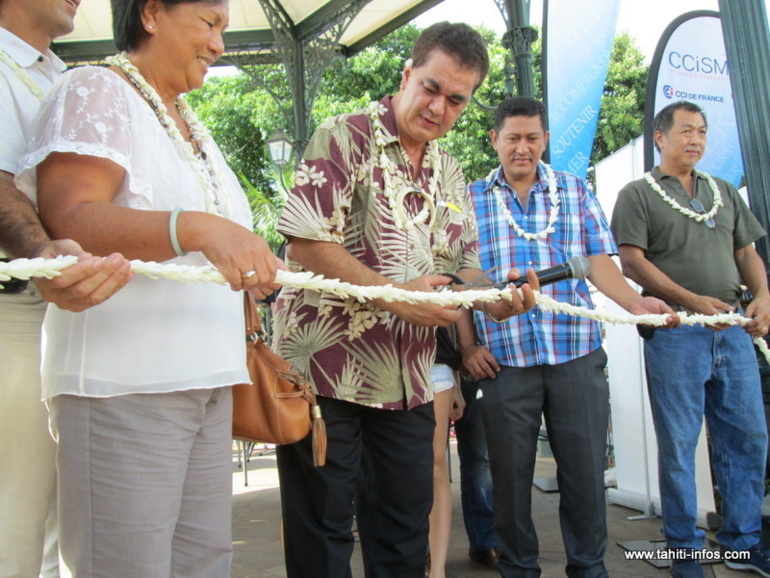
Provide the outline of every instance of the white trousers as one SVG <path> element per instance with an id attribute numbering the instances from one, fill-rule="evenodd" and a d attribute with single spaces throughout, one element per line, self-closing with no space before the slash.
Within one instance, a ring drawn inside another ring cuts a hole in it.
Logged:
<path id="1" fill-rule="evenodd" d="M 55 499 L 55 444 L 49 432 L 47 409 L 41 401 L 40 372 L 40 337 L 45 305 L 35 298 L 25 295 L 0 295 L 0 575 L 4 578 L 36 578 L 40 573 L 43 554 L 46 519 L 51 501 Z M 55 524 L 53 526 L 54 534 L 50 535 L 54 552 L 52 572 L 55 576 Z"/>
<path id="2" fill-rule="evenodd" d="M 232 460 L 231 449 L 232 396 L 230 387 L 156 394 L 136 394 L 105 398 L 93 398 L 59 395 L 51 401 L 52 425 L 58 433 L 59 503 L 60 548 L 63 564 L 75 578 L 228 578 L 232 554 L 231 531 Z"/>

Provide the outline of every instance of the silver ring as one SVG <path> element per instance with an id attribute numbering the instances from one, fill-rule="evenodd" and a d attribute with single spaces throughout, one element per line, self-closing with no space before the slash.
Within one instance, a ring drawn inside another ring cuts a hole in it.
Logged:
<path id="1" fill-rule="evenodd" d="M 252 270 L 251 270 L 244 273 L 242 273 L 241 278 L 245 280 L 250 278 L 256 275 L 257 274 L 256 271 Z"/>

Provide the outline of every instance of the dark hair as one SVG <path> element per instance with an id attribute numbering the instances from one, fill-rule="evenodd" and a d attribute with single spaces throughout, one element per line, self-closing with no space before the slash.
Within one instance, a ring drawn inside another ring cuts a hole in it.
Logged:
<path id="1" fill-rule="evenodd" d="M 113 28 L 113 38 L 118 51 L 133 51 L 137 49 L 140 43 L 147 35 L 142 22 L 141 14 L 148 0 L 111 0 Z M 218 4 L 226 0 L 159 0 L 160 3 L 166 6 L 173 6 L 185 3 L 196 2 L 205 2 L 211 4 Z"/>
<path id="2" fill-rule="evenodd" d="M 495 113 L 494 130 L 499 133 L 507 118 L 518 116 L 532 117 L 539 116 L 543 130 L 546 131 L 547 122 L 546 109 L 542 102 L 533 98 L 527 97 L 517 96 L 504 99 L 498 106 Z"/>
<path id="3" fill-rule="evenodd" d="M 474 88 L 474 92 L 482 83 L 486 77 L 489 67 L 489 58 L 486 44 L 480 34 L 468 25 L 461 23 L 438 22 L 423 30 L 413 46 L 411 57 L 414 67 L 419 67 L 427 61 L 432 51 L 437 49 L 455 58 L 462 67 L 473 69 L 479 71 L 479 80 Z"/>
<path id="4" fill-rule="evenodd" d="M 706 127 L 708 127 L 706 116 L 702 109 L 697 105 L 688 101 L 678 101 L 668 105 L 659 111 L 655 116 L 653 120 L 652 127 L 653 142 L 656 148 L 660 153 L 660 148 L 655 140 L 654 135 L 659 131 L 663 134 L 667 135 L 674 123 L 674 115 L 677 110 L 683 110 L 694 113 L 699 113 L 703 118 Z"/>

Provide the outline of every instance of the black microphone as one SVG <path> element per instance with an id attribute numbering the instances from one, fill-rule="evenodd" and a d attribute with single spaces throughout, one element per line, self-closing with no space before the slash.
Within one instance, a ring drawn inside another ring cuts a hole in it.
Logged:
<path id="1" fill-rule="evenodd" d="M 581 279 L 585 278 L 590 274 L 591 268 L 591 263 L 586 257 L 580 256 L 576 256 L 571 258 L 563 264 L 536 272 L 536 274 L 541 286 L 568 279 Z M 510 284 L 514 284 L 517 288 L 528 282 L 527 277 L 525 275 L 514 281 L 508 281 L 496 286 L 502 288 Z"/>

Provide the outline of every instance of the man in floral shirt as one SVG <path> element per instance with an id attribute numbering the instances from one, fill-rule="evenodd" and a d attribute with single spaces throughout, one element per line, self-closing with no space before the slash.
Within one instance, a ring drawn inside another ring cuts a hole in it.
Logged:
<path id="1" fill-rule="evenodd" d="M 351 529 L 354 501 L 367 576 L 423 577 L 432 489 L 432 441 L 434 421 L 429 375 L 435 356 L 435 326 L 446 326 L 459 319 L 460 310 L 431 303 L 415 305 L 402 302 L 358 301 L 316 291 L 285 288 L 276 305 L 277 350 L 315 383 L 330 437 L 325 468 L 313 468 L 309 439 L 278 449 L 283 511 L 287 576 L 350 577 Z M 459 165 L 434 142 L 451 128 L 486 75 L 489 59 L 481 36 L 466 25 L 441 23 L 424 30 L 405 65 L 399 92 L 359 112 L 330 119 L 317 130 L 306 149 L 278 229 L 289 238 L 287 262 L 293 270 L 306 270 L 362 286 L 392 285 L 409 290 L 433 291 L 451 281 L 440 273 L 457 273 L 470 279 L 478 274 L 476 226 Z M 529 286 L 522 296 L 488 305 L 490 314 L 502 318 L 530 309 L 535 301 Z"/>

